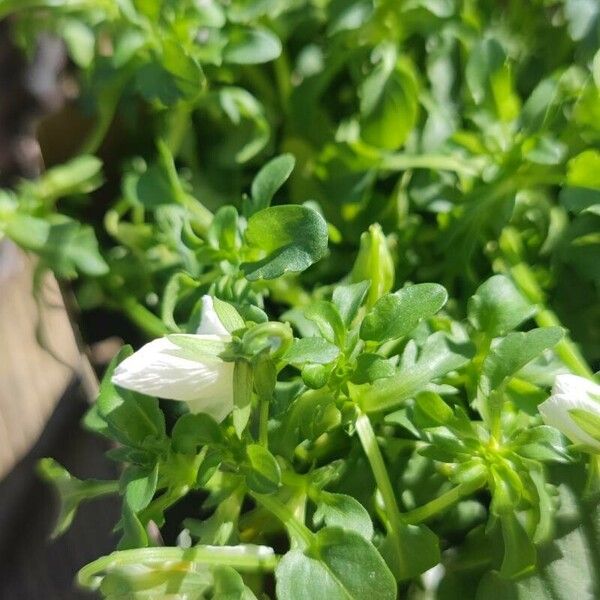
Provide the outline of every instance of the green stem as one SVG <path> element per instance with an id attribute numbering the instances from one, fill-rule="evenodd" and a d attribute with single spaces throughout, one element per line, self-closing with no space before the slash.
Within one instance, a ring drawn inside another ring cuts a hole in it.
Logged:
<path id="1" fill-rule="evenodd" d="M 380 165 L 382 169 L 397 171 L 403 171 L 413 169 L 445 170 L 467 175 L 476 175 L 480 172 L 480 168 L 472 161 L 464 160 L 460 158 L 446 155 L 428 154 L 415 155 L 403 154 L 391 154 L 384 157 Z"/>
<path id="2" fill-rule="evenodd" d="M 165 137 L 165 143 L 173 156 L 177 156 L 187 133 L 189 131 L 190 119 L 193 109 L 190 104 L 180 101 L 171 113 L 168 123 L 168 128 Z"/>
<path id="3" fill-rule="evenodd" d="M 404 519 L 411 524 L 417 524 L 427 520 L 435 516 L 449 508 L 465 496 L 469 495 L 481 488 L 485 484 L 486 478 L 482 476 L 469 481 L 462 483 L 446 492 L 433 500 L 415 509 L 404 514 Z"/>
<path id="4" fill-rule="evenodd" d="M 401 522 L 402 518 L 383 458 L 371 423 L 369 418 L 365 413 L 360 413 L 356 421 L 356 429 L 365 453 L 369 462 L 378 488 L 382 496 L 383 502 L 388 518 L 391 523 L 396 523 Z"/>
<path id="5" fill-rule="evenodd" d="M 255 499 L 257 503 L 267 510 L 283 523 L 290 535 L 294 540 L 301 541 L 305 547 L 310 547 L 313 541 L 314 534 L 302 523 L 296 517 L 289 507 L 276 498 L 270 495 L 259 494 L 254 492 L 249 492 L 251 496 Z"/>
<path id="6" fill-rule="evenodd" d="M 268 449 L 268 430 L 269 408 L 269 398 L 259 397 L 259 429 L 258 438 L 259 444 Z"/>
<path id="7" fill-rule="evenodd" d="M 159 318 L 141 304 L 133 297 L 126 297 L 120 301 L 119 308 L 142 330 L 151 337 L 160 337 L 168 333 L 168 329 L 160 318 Z"/>
<path id="8" fill-rule="evenodd" d="M 278 559 L 270 547 L 258 546 L 250 546 L 256 552 L 240 552 L 239 547 L 217 546 L 198 546 L 187 549 L 175 547 L 161 547 L 141 548 L 114 552 L 109 555 L 100 558 L 82 568 L 77 575 L 77 581 L 80 586 L 96 590 L 102 580 L 102 573 L 109 570 L 129 565 L 148 564 L 156 563 L 157 568 L 164 569 L 166 563 L 198 563 L 217 566 L 225 565 L 241 571 L 273 571 L 277 565 Z"/>

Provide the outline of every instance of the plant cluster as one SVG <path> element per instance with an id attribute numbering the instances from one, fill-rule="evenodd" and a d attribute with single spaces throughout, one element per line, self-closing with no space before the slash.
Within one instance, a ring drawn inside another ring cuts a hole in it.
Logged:
<path id="1" fill-rule="evenodd" d="M 73 159 L 0 193 L 0 232 L 39 257 L 38 269 L 72 281 L 81 309 L 99 307 L 124 313 L 150 341 L 136 352 L 126 346 L 110 364 L 84 426 L 112 442 L 108 456 L 122 467 L 117 481 L 78 480 L 50 458 L 39 469 L 60 491 L 62 505 L 56 535 L 68 528 L 80 503 L 112 493 L 122 496 L 118 549 L 81 569 L 77 581 L 109 598 L 338 598 L 590 598 L 598 594 L 600 391 L 591 367 L 600 361 L 599 245 L 600 201 L 600 10 L 595 0 L 541 0 L 499 3 L 470 0 L 230 0 L 73 0 L 3 0 L 0 15 L 15 14 L 14 35 L 31 52 L 37 35 L 51 33 L 64 39 L 80 91 L 79 105 L 95 121 Z M 163 540 L 158 532 L 183 503 L 190 508 L 176 539 Z"/>

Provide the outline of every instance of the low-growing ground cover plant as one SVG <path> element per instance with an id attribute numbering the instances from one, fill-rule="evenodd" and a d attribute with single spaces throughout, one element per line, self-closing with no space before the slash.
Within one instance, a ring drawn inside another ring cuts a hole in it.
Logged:
<path id="1" fill-rule="evenodd" d="M 124 313 L 146 338 L 136 351 L 126 345 L 106 370 L 98 398 L 82 424 L 113 443 L 108 457 L 122 466 L 118 481 L 78 480 L 50 458 L 41 463 L 39 472 L 59 489 L 62 508 L 55 535 L 68 528 L 80 503 L 111 493 L 122 498 L 118 548 L 79 571 L 78 584 L 110 598 L 399 598 L 592 598 L 600 594 L 598 504 L 600 489 L 600 389 L 594 375 L 600 356 L 599 256 L 600 156 L 600 10 L 592 0 L 491 3 L 472 0 L 361 1 L 107 1 L 4 0 L 0 15 L 15 13 L 14 36 L 31 52 L 40 33 L 64 38 L 80 93 L 80 106 L 95 122 L 72 159 L 0 193 L 0 232 L 39 256 L 39 267 L 71 280 L 83 311 L 99 307 Z M 163 539 L 159 532 L 184 502 L 190 513 L 176 523 L 177 539 Z"/>

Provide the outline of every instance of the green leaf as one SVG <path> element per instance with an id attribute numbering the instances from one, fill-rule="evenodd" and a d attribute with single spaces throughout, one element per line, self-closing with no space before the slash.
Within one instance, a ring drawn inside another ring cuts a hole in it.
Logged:
<path id="1" fill-rule="evenodd" d="M 229 33 L 229 39 L 223 51 L 223 58 L 225 62 L 244 65 L 251 64 L 257 64 L 269 62 L 277 58 L 281 53 L 281 43 L 278 38 L 270 30 L 254 28 L 256 29 L 238 29 L 234 30 Z"/>
<path id="2" fill-rule="evenodd" d="M 480 330 L 485 332 L 492 338 L 506 334 L 534 315 L 537 309 L 523 297 L 509 278 L 503 275 L 495 275 L 484 282 L 470 299 L 468 305 L 468 317 L 473 326 Z"/>
<path id="3" fill-rule="evenodd" d="M 267 208 L 256 213 L 250 217 L 245 236 L 249 246 L 266 256 L 258 261 L 245 263 L 241 266 L 249 280 L 277 278 L 287 272 L 301 272 L 326 255 L 328 235 L 327 224 L 318 212 L 305 206 L 287 205 Z"/>
<path id="4" fill-rule="evenodd" d="M 482 394 L 486 396 L 503 384 L 506 379 L 512 376 L 523 367 L 538 356 L 545 350 L 551 348 L 559 342 L 565 333 L 560 327 L 547 327 L 534 329 L 527 332 L 512 332 L 502 339 L 490 352 L 484 361 L 482 375 L 479 386 Z"/>
<path id="5" fill-rule="evenodd" d="M 506 513 L 500 518 L 504 543 L 504 557 L 500 571 L 500 576 L 506 578 L 516 578 L 534 570 L 537 556 L 535 547 L 521 524 L 514 513 Z"/>
<path id="6" fill-rule="evenodd" d="M 394 578 L 382 558 L 371 543 L 357 533 L 332 527 L 326 527 L 315 534 L 314 544 L 305 552 L 298 549 L 289 551 L 280 561 L 275 572 L 277 599 L 282 600 L 313 600 L 317 598 L 326 598 L 330 600 L 363 600 L 367 598 L 382 600 L 395 600 L 397 591 Z"/>
<path id="7" fill-rule="evenodd" d="M 244 360 L 236 360 L 234 370 L 233 394 L 234 398 L 233 419 L 234 428 L 238 437 L 240 438 L 248 423 L 250 417 L 252 406 L 252 398 L 253 378 L 252 369 L 249 363 Z"/>
<path id="8" fill-rule="evenodd" d="M 158 470 L 159 466 L 157 462 L 152 469 L 148 469 L 135 466 L 130 466 L 124 471 L 121 479 L 121 483 L 125 491 L 124 497 L 126 502 L 133 511 L 138 512 L 148 505 L 156 492 L 158 480 Z"/>
<path id="9" fill-rule="evenodd" d="M 436 313 L 443 307 L 447 300 L 447 292 L 441 285 L 430 283 L 424 283 L 406 287 L 392 294 L 385 295 L 380 298 L 363 320 L 360 330 L 361 339 L 382 342 L 403 337 L 412 331 L 422 319 L 428 318 Z"/>
<path id="10" fill-rule="evenodd" d="M 443 425 L 451 422 L 454 418 L 454 414 L 451 408 L 443 400 L 439 395 L 433 392 L 425 391 L 418 394 L 415 399 L 415 407 L 429 420 L 438 425 Z"/>
<path id="11" fill-rule="evenodd" d="M 37 465 L 37 471 L 40 477 L 54 487 L 59 497 L 60 505 L 60 512 L 51 536 L 56 537 L 62 534 L 70 527 L 80 503 L 84 501 L 92 500 L 101 496 L 118 492 L 118 483 L 113 481 L 87 480 L 83 481 L 74 477 L 61 465 L 52 458 L 43 458 Z"/>
<path id="12" fill-rule="evenodd" d="M 412 525 L 402 522 L 398 522 L 393 531 L 388 529 L 388 534 L 384 539 L 380 547 L 380 551 L 395 577 L 399 581 L 405 581 L 421 574 L 433 567 L 440 562 L 440 556 L 439 541 L 436 535 L 425 525 Z"/>
<path id="13" fill-rule="evenodd" d="M 389 150 L 394 150 L 403 145 L 416 123 L 418 112 L 418 89 L 416 79 L 408 61 L 397 61 L 395 48 L 387 46 L 382 49 L 380 62 L 362 83 L 359 90 L 360 102 L 360 127 L 362 139 L 372 145 Z"/>
<path id="14" fill-rule="evenodd" d="M 354 284 L 344 285 L 337 285 L 333 293 L 332 298 L 333 303 L 337 308 L 342 319 L 345 325 L 349 327 L 356 316 L 365 299 L 371 285 L 370 281 L 366 280 Z"/>
<path id="15" fill-rule="evenodd" d="M 567 169 L 567 183 L 572 186 L 596 189 L 600 189 L 600 151 L 591 149 L 583 152 L 570 160 Z"/>
<path id="16" fill-rule="evenodd" d="M 572 409 L 568 411 L 574 422 L 589 435 L 595 439 L 600 441 L 600 417 L 598 414 L 582 409 Z"/>
<path id="17" fill-rule="evenodd" d="M 200 447 L 206 445 L 219 444 L 224 441 L 223 434 L 217 422 L 209 415 L 204 413 L 192 414 L 187 413 L 181 416 L 176 422 L 171 435 L 172 441 L 172 445 L 175 451 L 186 454 L 193 454 L 197 452 Z"/>
<path id="18" fill-rule="evenodd" d="M 362 352 L 357 358 L 355 370 L 351 378 L 352 383 L 356 384 L 371 383 L 376 380 L 393 376 L 396 372 L 396 367 L 392 360 L 384 358 L 376 354 Z"/>
<path id="19" fill-rule="evenodd" d="M 235 251 L 238 246 L 238 213 L 234 206 L 221 206 L 214 216 L 206 236 L 208 243 L 214 248 L 218 250 L 229 251 Z"/>
<path id="20" fill-rule="evenodd" d="M 510 444 L 516 446 L 516 451 L 522 456 L 544 462 L 550 461 L 557 462 L 571 462 L 565 439 L 559 431 L 553 427 L 543 425 L 520 432 Z"/>
<path id="21" fill-rule="evenodd" d="M 339 354 L 339 349 L 335 345 L 320 337 L 309 337 L 307 338 L 295 339 L 292 345 L 283 357 L 283 359 L 290 364 L 299 365 L 301 366 L 307 363 L 327 364 L 336 359 Z"/>
<path id="22" fill-rule="evenodd" d="M 317 506 L 316 510 L 313 516 L 313 522 L 315 526 L 319 526 L 323 522 L 329 527 L 337 527 L 357 533 L 370 542 L 374 532 L 372 522 L 368 512 L 356 499 L 348 495 L 332 493 L 321 491 L 316 498 Z"/>
<path id="23" fill-rule="evenodd" d="M 276 492 L 281 483 L 281 470 L 277 461 L 273 455 L 263 446 L 256 444 L 251 444 L 246 448 L 246 452 L 249 462 L 249 467 L 246 472 L 246 482 L 249 488 L 257 493 L 264 494 L 268 494 Z"/>
<path id="24" fill-rule="evenodd" d="M 126 501 L 124 504 L 123 502 L 121 524 L 123 531 L 122 536 L 117 546 L 117 550 L 123 550 L 147 547 L 149 542 L 147 531 L 134 510 L 133 510 Z"/>
<path id="25" fill-rule="evenodd" d="M 204 360 L 219 361 L 219 357 L 228 348 L 228 343 L 220 340 L 204 339 L 194 334 L 170 334 L 166 338 L 179 348 L 171 350 L 173 354 L 180 357 L 201 362 Z"/>
<path id="26" fill-rule="evenodd" d="M 156 399 L 116 387 L 111 381 L 112 374 L 119 363 L 132 354 L 131 346 L 124 346 L 112 360 L 102 380 L 97 401 L 98 414 L 107 424 L 109 433 L 112 438 L 124 445 L 143 448 L 148 440 L 160 441 L 165 437 L 165 419 Z"/>
<path id="27" fill-rule="evenodd" d="M 344 342 L 346 331 L 343 321 L 337 309 L 333 303 L 323 300 L 315 302 L 305 309 L 304 313 L 307 319 L 315 323 L 321 334 L 328 342 L 341 346 Z"/>
<path id="28" fill-rule="evenodd" d="M 425 388 L 427 384 L 447 373 L 457 369 L 466 364 L 473 352 L 473 348 L 469 343 L 453 341 L 440 331 L 430 336 L 422 349 L 417 362 L 413 364 L 403 364 L 394 376 L 384 379 L 379 379 L 369 386 L 362 386 L 352 389 L 351 393 L 365 412 L 374 412 L 394 409 Z"/>
<path id="29" fill-rule="evenodd" d="M 60 33 L 66 43 L 69 54 L 77 65 L 84 69 L 90 66 L 94 58 L 95 42 L 94 32 L 85 24 L 75 19 L 64 19 Z"/>
<path id="30" fill-rule="evenodd" d="M 294 157 L 290 154 L 284 154 L 272 159 L 264 165 L 255 177 L 252 183 L 251 190 L 251 201 L 248 202 L 248 206 L 247 217 L 270 206 L 272 198 L 275 194 L 287 180 L 293 170 L 295 163 Z"/>
<path id="31" fill-rule="evenodd" d="M 83 155 L 49 169 L 35 182 L 24 184 L 26 191 L 34 193 L 39 199 L 46 203 L 50 203 L 59 198 L 77 194 L 88 193 L 98 188 L 102 182 L 102 162 L 94 156 Z"/>
<path id="32" fill-rule="evenodd" d="M 225 329 L 232 333 L 245 327 L 245 322 L 234 306 L 217 298 L 213 298 L 213 307 Z"/>
<path id="33" fill-rule="evenodd" d="M 184 96 L 191 100 L 196 99 L 200 94 L 205 86 L 206 80 L 202 69 L 199 63 L 194 57 L 187 53 L 184 46 L 176 39 L 167 38 L 162 40 L 162 46 L 161 63 L 164 69 L 172 76 L 177 87 Z"/>

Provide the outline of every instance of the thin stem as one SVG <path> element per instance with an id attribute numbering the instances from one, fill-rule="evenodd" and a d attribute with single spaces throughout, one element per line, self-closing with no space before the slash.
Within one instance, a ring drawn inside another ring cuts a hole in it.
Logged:
<path id="1" fill-rule="evenodd" d="M 483 475 L 470 481 L 462 483 L 446 492 L 433 500 L 415 509 L 404 514 L 404 519 L 411 524 L 418 524 L 431 518 L 449 508 L 465 496 L 469 495 L 481 488 L 485 484 L 486 478 Z"/>
<path id="2" fill-rule="evenodd" d="M 190 104 L 180 101 L 171 113 L 168 123 L 168 129 L 165 135 L 165 142 L 170 151 L 173 156 L 177 156 L 187 133 L 190 130 L 189 123 L 193 108 Z"/>
<path id="3" fill-rule="evenodd" d="M 168 333 L 168 329 L 160 319 L 136 300 L 134 297 L 127 297 L 121 301 L 119 308 L 139 327 L 147 334 L 152 337 L 159 337 Z"/>
<path id="4" fill-rule="evenodd" d="M 77 575 L 77 580 L 79 585 L 86 588 L 96 589 L 102 580 L 101 574 L 111 569 L 122 567 L 127 565 L 148 564 L 156 563 L 157 568 L 164 569 L 166 563 L 198 563 L 217 566 L 226 565 L 241 571 L 273 571 L 277 565 L 278 558 L 270 547 L 264 546 L 231 547 L 225 546 L 197 546 L 192 548 L 186 549 L 175 547 L 155 547 L 134 549 L 114 552 L 109 555 L 100 558 L 82 568 Z M 181 570 L 181 566 L 173 566 L 174 572 Z"/>
<path id="5" fill-rule="evenodd" d="M 381 494 L 388 517 L 392 523 L 400 522 L 402 518 L 383 458 L 371 423 L 369 418 L 365 413 L 360 413 L 356 421 L 356 429 L 365 453 L 369 462 L 378 488 Z"/>
<path id="6" fill-rule="evenodd" d="M 406 154 L 391 154 L 383 158 L 380 167 L 384 169 L 398 171 L 402 171 L 412 169 L 417 169 L 444 170 L 467 175 L 477 175 L 481 170 L 474 160 L 465 160 L 454 156 L 431 154 L 412 155 Z"/>
<path id="7" fill-rule="evenodd" d="M 259 494 L 254 492 L 248 492 L 256 501 L 260 505 L 271 513 L 284 524 L 292 538 L 302 542 L 306 548 L 312 544 L 314 535 L 304 524 L 299 521 L 288 506 L 276 498 L 270 495 Z"/>
<path id="8" fill-rule="evenodd" d="M 268 449 L 268 430 L 269 408 L 269 398 L 259 397 L 259 431 L 258 438 L 259 444 Z"/>

